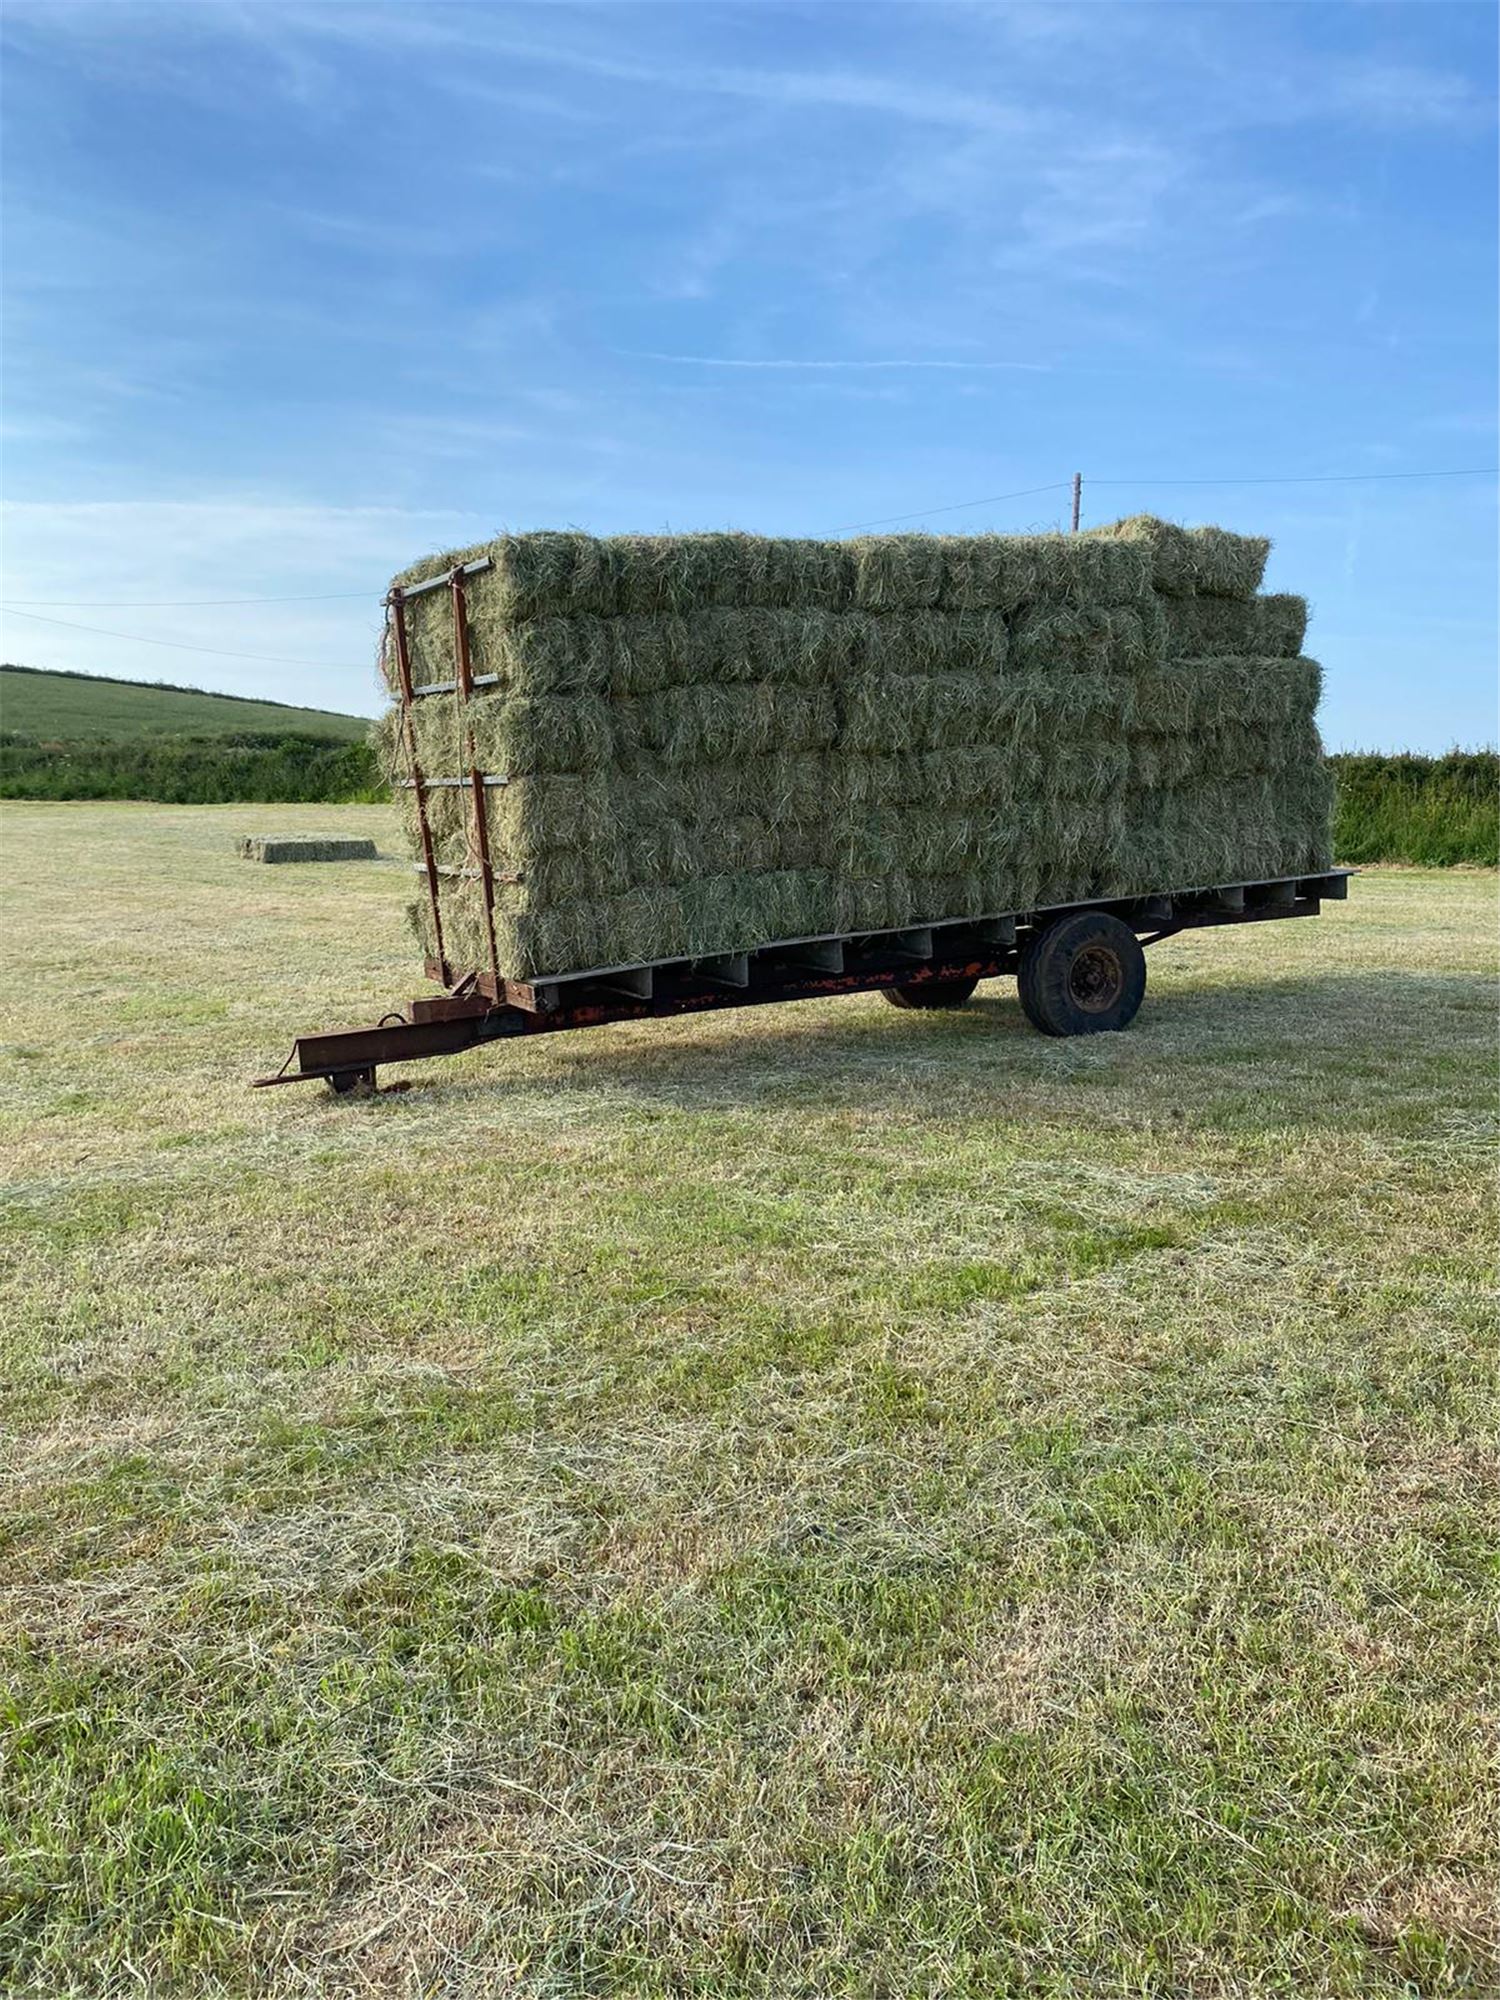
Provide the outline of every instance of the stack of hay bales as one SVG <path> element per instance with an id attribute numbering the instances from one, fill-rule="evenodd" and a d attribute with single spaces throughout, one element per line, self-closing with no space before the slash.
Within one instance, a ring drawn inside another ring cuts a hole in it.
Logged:
<path id="1" fill-rule="evenodd" d="M 515 535 L 418 563 L 395 580 L 406 587 L 483 556 L 492 566 L 466 579 L 467 625 L 475 693 L 423 695 L 411 708 L 418 764 L 425 779 L 482 772 L 508 780 L 486 791 L 501 970 L 515 978 L 745 949 L 774 940 L 868 931 L 1327 867 L 1329 790 L 1314 722 L 1320 670 L 1299 655 L 1306 610 L 1300 599 L 1257 596 L 1267 543 L 1142 519 L 1082 536 L 889 536 L 837 543 L 720 535 L 596 538 L 573 533 Z M 470 793 L 450 786 L 425 791 L 449 965 L 482 969 L 490 960 Z M 452 601 L 441 589 L 408 601 L 404 613 L 415 685 L 454 680 Z M 411 776 L 398 711 L 380 726 L 392 776 Z M 398 788 L 413 856 L 420 855 L 414 790 Z M 431 956 L 430 916 L 422 900 L 414 918 Z"/>
<path id="2" fill-rule="evenodd" d="M 1309 610 L 1303 597 L 1259 592 L 1270 545 L 1266 538 L 1233 535 L 1215 528 L 1188 529 L 1140 515 L 1091 533 L 1145 552 L 1148 586 L 1161 620 L 1162 669 L 1141 682 L 1127 831 L 1133 882 L 1154 874 L 1158 886 L 1186 888 L 1323 870 L 1332 865 L 1332 786 L 1314 719 L 1322 688 L 1320 667 L 1301 655 Z M 1192 711 L 1175 706 L 1185 695 Z"/>

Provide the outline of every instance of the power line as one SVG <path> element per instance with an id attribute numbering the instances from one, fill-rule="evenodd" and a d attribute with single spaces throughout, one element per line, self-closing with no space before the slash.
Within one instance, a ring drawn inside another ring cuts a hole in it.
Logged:
<path id="1" fill-rule="evenodd" d="M 340 671 L 359 671 L 340 663 L 238 651 L 125 633 L 104 628 L 46 617 L 33 612 L 13 611 L 11 615 L 65 629 L 105 636 L 124 641 L 192 652 L 198 654 L 317 668 L 334 668 Z M 0 605 L 0 610 L 10 609 L 4 605 Z"/>
<path id="2" fill-rule="evenodd" d="M 1097 478 L 1085 474 L 1084 483 L 1088 486 L 1154 486 L 1167 485 L 1212 486 L 1332 483 L 1497 476 L 1497 468 L 1465 468 L 1428 471 L 1212 478 Z M 1070 482 L 1065 480 L 1006 494 L 944 505 L 844 526 L 831 532 L 839 533 L 991 505 L 1009 500 L 1067 488 Z"/>
<path id="3" fill-rule="evenodd" d="M 964 510 L 975 507 L 999 504 L 1005 501 L 1066 488 L 1070 482 L 1065 480 L 1005 494 L 940 506 L 898 515 L 842 525 L 831 532 L 841 533 L 903 521 L 928 517 L 933 514 Z"/>
<path id="4" fill-rule="evenodd" d="M 20 606 L 56 606 L 62 608 L 201 608 L 270 604 L 362 600 L 375 603 L 378 595 L 372 591 L 355 592 L 233 598 L 209 600 L 9 600 L 10 604 Z"/>
<path id="5" fill-rule="evenodd" d="M 1099 478 L 1087 474 L 1086 483 L 1091 486 L 1127 486 L 1188 485 L 1197 486 L 1344 483 L 1375 481 L 1500 476 L 1500 468 L 1466 468 L 1450 470 L 1360 473 L 1336 475 L 1263 476 L 1222 478 L 1131 478 Z"/>
<path id="6" fill-rule="evenodd" d="M 46 617 L 27 606 L 44 605 L 65 608 L 219 608 L 360 600 L 374 604 L 374 592 L 353 592 L 190 600 L 10 600 L 0 608 L 24 619 L 133 643 L 266 663 L 318 667 L 335 663 L 196 645 Z M 1393 472 L 1368 472 L 1331 475 L 1295 475 L 1165 478 L 1086 477 L 1088 487 L 1133 487 L 1178 486 L 1207 487 L 1355 483 L 1497 476 L 1497 468 L 1459 468 Z M 845 524 L 830 533 L 852 532 L 983 507 L 1069 488 L 1070 481 L 1059 480 L 1025 489 Z"/>

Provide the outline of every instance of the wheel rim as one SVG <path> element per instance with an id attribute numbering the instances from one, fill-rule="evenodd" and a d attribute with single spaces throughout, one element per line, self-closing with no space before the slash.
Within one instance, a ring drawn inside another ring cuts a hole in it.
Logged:
<path id="1" fill-rule="evenodd" d="M 1084 947 L 1073 957 L 1068 976 L 1069 994 L 1075 1005 L 1086 1014 L 1106 1013 L 1120 998 L 1124 985 L 1124 970 L 1117 953 L 1107 945 L 1096 943 Z"/>

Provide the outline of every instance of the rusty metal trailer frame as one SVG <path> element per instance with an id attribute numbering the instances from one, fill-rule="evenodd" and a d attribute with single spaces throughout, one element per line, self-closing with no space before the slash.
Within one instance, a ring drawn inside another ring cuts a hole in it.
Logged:
<path id="1" fill-rule="evenodd" d="M 1125 922 L 1147 946 L 1188 930 L 1318 915 L 1325 900 L 1345 900 L 1350 869 L 1053 907 L 1022 914 L 945 922 L 903 930 L 780 941 L 744 952 L 602 969 L 530 982 L 507 981 L 494 972 L 468 974 L 443 995 L 414 999 L 405 1013 L 388 1014 L 377 1026 L 299 1036 L 280 1073 L 256 1080 L 256 1088 L 323 1079 L 338 1093 L 374 1086 L 378 1065 L 455 1054 L 482 1044 L 530 1035 L 894 988 L 917 991 L 930 984 L 977 981 L 1014 973 L 1031 939 L 1057 921 L 1082 912 L 1107 913 Z"/>
<path id="2" fill-rule="evenodd" d="M 1055 922 L 1086 910 L 1120 917 L 1146 945 L 1190 928 L 1316 915 L 1323 900 L 1345 898 L 1348 870 L 1088 902 L 877 932 L 770 941 L 751 950 L 612 967 L 524 982 L 504 977 L 497 948 L 495 885 L 524 879 L 498 868 L 490 845 L 488 794 L 511 783 L 509 774 L 482 772 L 466 707 L 474 690 L 498 683 L 498 674 L 474 673 L 465 600 L 467 578 L 492 568 L 483 556 L 414 585 L 393 588 L 387 596 L 386 668 L 395 688 L 407 774 L 395 783 L 412 792 L 435 954 L 425 962 L 426 975 L 447 990 L 439 996 L 418 998 L 372 1027 L 301 1036 L 277 1075 L 255 1079 L 256 1087 L 322 1079 L 340 1093 L 374 1083 L 379 1064 L 427 1059 L 518 1036 L 884 989 L 912 991 L 1015 973 L 1031 939 Z M 480 883 L 487 967 L 461 971 L 450 963 L 443 933 L 440 888 L 442 874 L 457 874 Z M 452 679 L 415 681 L 405 611 L 408 602 L 445 589 L 450 596 L 453 640 Z M 452 693 L 459 705 L 462 772 L 430 775 L 421 766 L 412 714 L 417 700 Z M 466 833 L 471 865 L 455 870 L 437 864 L 427 807 L 428 794 L 437 789 L 458 789 L 467 799 Z"/>

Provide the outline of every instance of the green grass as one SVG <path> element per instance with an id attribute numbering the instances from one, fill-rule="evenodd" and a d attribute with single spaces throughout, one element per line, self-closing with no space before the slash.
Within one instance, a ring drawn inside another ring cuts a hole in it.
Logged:
<path id="1" fill-rule="evenodd" d="M 374 752 L 367 744 L 293 733 L 242 733 L 204 738 L 176 737 L 81 744 L 45 743 L 0 733 L 0 798 L 72 801 L 112 799 L 184 804 L 239 802 L 366 802 L 386 796 L 386 785 Z"/>
<path id="2" fill-rule="evenodd" d="M 1330 758 L 1336 777 L 1335 847 L 1338 858 L 1349 863 L 1400 862 L 1425 866 L 1464 864 L 1495 866 L 1500 859 L 1500 755 L 1492 750 L 1454 751 L 1440 757 L 1347 753 Z"/>
<path id="3" fill-rule="evenodd" d="M 1493 1708 L 1497 1527 L 1493 1181 L 1494 875 L 1374 871 L 1318 920 L 1181 936 L 1153 948 L 1147 1007 L 1129 1035 L 1053 1043 L 1026 1031 L 1006 981 L 954 1016 L 897 1013 L 870 997 L 547 1038 L 411 1069 L 412 1090 L 364 1101 L 243 1089 L 301 1030 L 371 1019 L 418 987 L 390 866 L 261 871 L 233 857 L 238 831 L 393 833 L 388 809 L 7 806 L 8 967 L 3 1090 L 6 1445 L 0 1621 L 0 1989 L 31 1994 L 813 1996 L 1411 1996 L 1491 1992 L 1500 1974 Z"/>
<path id="4" fill-rule="evenodd" d="M 0 798 L 67 800 L 114 799 L 176 803 L 357 801 L 384 797 L 385 785 L 363 718 L 177 688 L 4 666 L 0 671 Z"/>
<path id="5" fill-rule="evenodd" d="M 123 742 L 169 735 L 201 738 L 245 733 L 311 735 L 363 743 L 369 727 L 368 718 L 177 687 L 5 665 L 0 668 L 0 728 L 44 742 Z"/>

